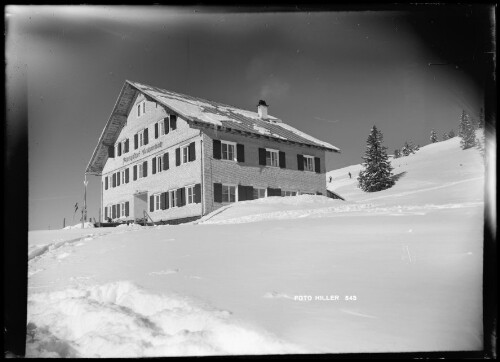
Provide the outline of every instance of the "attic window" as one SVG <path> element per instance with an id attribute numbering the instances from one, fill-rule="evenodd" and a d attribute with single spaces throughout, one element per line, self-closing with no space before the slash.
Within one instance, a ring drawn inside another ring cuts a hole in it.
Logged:
<path id="1" fill-rule="evenodd" d="M 143 101 L 137 104 L 137 107 L 138 117 L 141 117 L 146 112 L 145 109 L 146 102 L 144 99 Z"/>

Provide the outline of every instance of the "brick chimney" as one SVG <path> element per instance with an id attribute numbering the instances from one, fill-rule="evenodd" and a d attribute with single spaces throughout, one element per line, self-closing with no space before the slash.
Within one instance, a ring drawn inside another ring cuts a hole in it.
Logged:
<path id="1" fill-rule="evenodd" d="M 260 119 L 266 120 L 268 117 L 267 110 L 268 112 L 268 106 L 264 100 L 259 100 L 258 107 L 257 106 L 258 114 Z"/>

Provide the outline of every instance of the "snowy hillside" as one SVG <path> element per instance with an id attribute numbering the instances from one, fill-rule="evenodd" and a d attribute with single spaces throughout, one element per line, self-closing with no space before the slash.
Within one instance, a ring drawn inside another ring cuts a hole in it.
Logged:
<path id="1" fill-rule="evenodd" d="M 471 350 L 482 349 L 482 238 L 484 169 L 477 149 L 461 151 L 458 138 L 421 148 L 417 154 L 394 161 L 395 173 L 404 173 L 392 189 L 367 195 L 355 187 L 358 165 L 330 172 L 334 180 L 329 186 L 348 201 L 334 200 L 320 196 L 274 197 L 233 204 L 194 223 L 176 226 L 98 228 L 29 232 L 29 278 L 27 355 L 31 357 L 113 357 L 250 354 Z"/>
<path id="2" fill-rule="evenodd" d="M 420 204 L 429 202 L 441 204 L 449 203 L 476 202 L 483 202 L 484 178 L 484 167 L 479 152 L 474 148 L 463 151 L 460 147 L 460 138 L 456 137 L 449 140 L 428 145 L 422 148 L 416 153 L 406 157 L 391 159 L 391 163 L 394 169 L 393 174 L 399 178 L 395 186 L 387 190 L 374 193 L 366 193 L 357 187 L 357 176 L 362 168 L 361 164 L 349 166 L 344 168 L 328 172 L 326 176 L 328 189 L 333 191 L 350 201 L 361 201 L 361 202 L 378 200 L 386 204 Z M 347 175 L 350 171 L 352 178 Z M 332 176 L 332 183 L 328 181 Z"/>

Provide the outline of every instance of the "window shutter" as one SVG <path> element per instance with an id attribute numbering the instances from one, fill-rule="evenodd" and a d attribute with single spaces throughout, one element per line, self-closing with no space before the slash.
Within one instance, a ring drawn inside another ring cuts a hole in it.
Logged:
<path id="1" fill-rule="evenodd" d="M 176 166 L 179 166 L 180 164 L 180 148 L 177 148 L 176 151 Z"/>
<path id="2" fill-rule="evenodd" d="M 259 165 L 261 165 L 265 166 L 266 164 L 266 152 L 265 148 L 259 148 Z"/>
<path id="3" fill-rule="evenodd" d="M 298 170 L 299 170 L 303 171 L 304 169 L 304 160 L 303 155 L 299 154 L 297 154 L 297 158 Z"/>
<path id="4" fill-rule="evenodd" d="M 169 191 L 165 192 L 165 208 L 168 209 L 169 207 L 169 192 L 167 192 Z"/>
<path id="5" fill-rule="evenodd" d="M 184 187 L 180 189 L 181 203 L 182 206 L 185 206 L 186 204 L 186 190 Z"/>
<path id="6" fill-rule="evenodd" d="M 218 202 L 221 203 L 222 201 L 222 184 L 220 183 L 214 183 L 213 186 L 214 186 L 213 190 L 214 198 L 214 202 Z"/>
<path id="7" fill-rule="evenodd" d="M 144 145 L 147 145 L 149 140 L 148 139 L 148 128 L 146 128 L 145 127 L 143 136 L 144 140 Z"/>
<path id="8" fill-rule="evenodd" d="M 246 200 L 253 200 L 253 193 L 254 189 L 253 186 L 247 186 L 246 189 Z"/>
<path id="9" fill-rule="evenodd" d="M 164 133 L 167 134 L 169 133 L 169 117 L 165 117 L 163 120 L 164 124 Z"/>
<path id="10" fill-rule="evenodd" d="M 128 153 L 129 151 L 129 139 L 127 138 L 125 142 L 125 153 Z"/>
<path id="11" fill-rule="evenodd" d="M 268 188 L 267 191 L 268 192 L 268 196 L 281 196 L 281 189 L 279 188 Z"/>
<path id="12" fill-rule="evenodd" d="M 128 183 L 129 183 L 129 168 L 126 168 L 125 171 L 125 182 Z"/>
<path id="13" fill-rule="evenodd" d="M 177 206 L 181 207 L 182 206 L 183 206 L 182 194 L 182 190 L 184 190 L 184 188 L 180 188 L 176 190 Z"/>
<path id="14" fill-rule="evenodd" d="M 240 162 L 245 162 L 244 147 L 244 145 L 242 144 L 237 144 L 237 161 Z"/>
<path id="15" fill-rule="evenodd" d="M 116 217 L 116 205 L 112 205 L 112 219 L 115 219 Z"/>
<path id="16" fill-rule="evenodd" d="M 129 201 L 125 202 L 125 216 L 128 217 L 129 215 L 129 202 L 127 202 Z"/>
<path id="17" fill-rule="evenodd" d="M 116 207 L 117 218 L 121 217 L 120 206 L 120 204 L 117 204 Z"/>
<path id="18" fill-rule="evenodd" d="M 106 220 L 108 217 L 108 207 L 105 207 L 104 210 L 104 214 Z"/>
<path id="19" fill-rule="evenodd" d="M 213 143 L 213 158 L 216 159 L 221 159 L 221 141 L 219 140 L 215 140 L 214 138 Z"/>
<path id="20" fill-rule="evenodd" d="M 164 193 L 161 193 L 160 198 L 160 208 L 161 210 L 165 210 L 166 206 L 165 208 L 165 196 L 166 192 L 162 192 Z"/>
<path id="21" fill-rule="evenodd" d="M 156 174 L 156 157 L 153 157 L 152 160 L 152 174 Z"/>
<path id="22" fill-rule="evenodd" d="M 117 186 L 120 186 L 121 178 L 121 172 L 117 172 L 116 174 Z"/>
<path id="23" fill-rule="evenodd" d="M 153 212 L 154 210 L 154 195 L 150 195 L 150 212 Z"/>
<path id="24" fill-rule="evenodd" d="M 172 130 L 176 130 L 177 120 L 177 116 L 175 115 L 171 115 L 170 118 L 170 127 Z"/>
<path id="25" fill-rule="evenodd" d="M 163 168 L 164 170 L 168 170 L 169 168 L 169 156 L 168 152 L 163 155 Z"/>
<path id="26" fill-rule="evenodd" d="M 195 146 L 195 142 L 191 142 L 189 145 L 189 153 L 188 158 L 190 162 L 195 160 L 196 159 Z"/>
<path id="27" fill-rule="evenodd" d="M 134 149 L 137 149 L 138 147 L 138 134 L 135 134 L 134 137 Z"/>
<path id="28" fill-rule="evenodd" d="M 238 185 L 238 201 L 243 201 L 247 200 L 246 190 L 246 186 L 240 185 Z"/>
<path id="29" fill-rule="evenodd" d="M 317 173 L 321 173 L 320 162 L 320 158 L 318 157 L 314 157 L 315 165 L 315 172 Z"/>
<path id="30" fill-rule="evenodd" d="M 156 140 L 159 136 L 158 127 L 158 123 L 155 123 L 154 127 L 155 129 L 155 138 Z"/>
<path id="31" fill-rule="evenodd" d="M 108 157 L 110 158 L 114 158 L 114 146 L 108 146 Z"/>
<path id="32" fill-rule="evenodd" d="M 116 173 L 113 173 L 112 178 L 112 187 L 116 187 Z"/>
<path id="33" fill-rule="evenodd" d="M 286 157 L 285 152 L 281 151 L 279 151 L 279 167 L 282 168 L 286 168 Z"/>
<path id="34" fill-rule="evenodd" d="M 147 177 L 147 161 L 144 161 L 143 164 L 143 177 Z"/>
<path id="35" fill-rule="evenodd" d="M 196 184 L 194 187 L 194 202 L 196 203 L 200 203 L 201 201 L 201 184 Z"/>
<path id="36" fill-rule="evenodd" d="M 105 190 L 109 189 L 108 188 L 108 178 L 106 175 L 105 180 Z"/>
<path id="37" fill-rule="evenodd" d="M 137 165 L 134 165 L 133 168 L 133 179 L 134 181 L 137 180 Z"/>
<path id="38" fill-rule="evenodd" d="M 119 143 L 118 144 L 118 156 L 121 156 L 122 152 L 122 146 L 121 142 Z"/>

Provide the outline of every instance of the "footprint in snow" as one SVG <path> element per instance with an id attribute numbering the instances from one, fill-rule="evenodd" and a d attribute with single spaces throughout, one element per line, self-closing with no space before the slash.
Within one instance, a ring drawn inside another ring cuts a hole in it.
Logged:
<path id="1" fill-rule="evenodd" d="M 69 253 L 63 253 L 59 254 L 55 257 L 59 260 L 63 259 L 69 256 L 71 254 Z"/>
<path id="2" fill-rule="evenodd" d="M 360 317 L 369 318 L 377 318 L 376 316 L 372 316 L 370 315 L 364 314 L 349 310 L 341 309 L 342 312 L 348 314 Z"/>
<path id="3" fill-rule="evenodd" d="M 269 292 L 265 293 L 263 297 L 265 298 L 272 299 L 293 299 L 292 297 L 284 293 L 280 293 L 275 291 L 271 292 Z"/>

